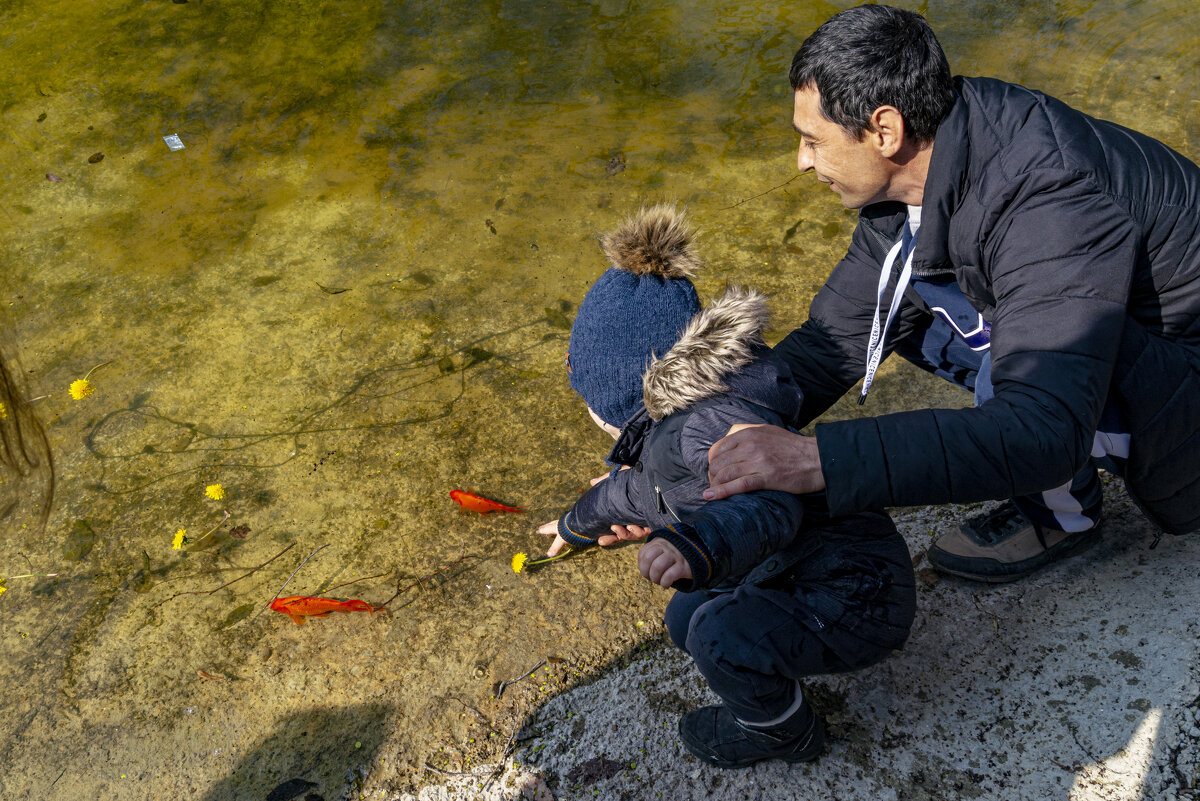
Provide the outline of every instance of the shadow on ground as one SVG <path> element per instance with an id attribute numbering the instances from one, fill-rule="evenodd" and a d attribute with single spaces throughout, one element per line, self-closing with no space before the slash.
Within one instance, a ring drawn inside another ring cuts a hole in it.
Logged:
<path id="1" fill-rule="evenodd" d="M 313 796 L 333 801 L 362 781 L 354 766 L 371 762 L 386 734 L 389 709 L 386 705 L 366 704 L 336 709 L 317 709 L 285 718 L 278 723 L 276 731 L 241 759 L 230 775 L 212 784 L 203 801 L 241 801 L 245 799 L 269 799 L 273 801 L 291 801 L 294 797 L 314 800 Z"/>
<path id="2" fill-rule="evenodd" d="M 1197 718 L 1200 705 L 1200 581 L 1200 538 L 1165 538 L 1153 549 L 1154 533 L 1115 483 L 1108 488 L 1109 519 L 1100 543 L 1082 556 L 1028 580 L 996 587 L 940 578 L 922 564 L 918 618 L 906 649 L 871 670 L 812 681 L 810 690 L 829 723 L 828 749 L 818 762 L 806 765 L 767 764 L 740 771 L 719 771 L 694 760 L 680 745 L 675 726 L 681 711 L 715 700 L 689 661 L 667 645 L 634 656 L 630 665 L 552 700 L 539 710 L 504 782 L 495 782 L 487 798 L 622 799 L 836 799 L 847 801 L 973 799 L 1056 799 L 1122 801 L 1192 797 L 1200 760 Z M 934 534 L 975 509 L 909 510 L 896 518 L 915 554 L 927 547 Z M 479 798 L 480 783 L 425 788 L 419 799 Z"/>

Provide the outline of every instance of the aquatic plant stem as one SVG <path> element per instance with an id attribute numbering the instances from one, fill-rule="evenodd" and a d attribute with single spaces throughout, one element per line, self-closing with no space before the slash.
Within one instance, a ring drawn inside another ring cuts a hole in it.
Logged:
<path id="1" fill-rule="evenodd" d="M 377 574 L 356 579 L 333 586 L 315 593 L 315 595 L 322 595 L 343 587 L 349 586 L 360 582 L 383 577 L 387 575 L 386 573 L 382 574 Z"/>
<path id="2" fill-rule="evenodd" d="M 503 775 L 508 766 L 507 763 L 514 745 L 519 729 L 519 716 L 515 716 L 511 725 L 511 732 L 507 742 L 501 753 L 500 758 L 496 766 L 484 787 L 483 792 L 486 794 L 496 779 Z"/>
<path id="3" fill-rule="evenodd" d="M 798 174 L 790 179 L 767 190 L 758 194 L 746 198 L 732 205 L 720 208 L 717 210 L 727 210 L 735 208 L 745 203 L 763 196 L 783 187 L 802 176 Z"/>
<path id="4" fill-rule="evenodd" d="M 220 528 L 227 521 L 231 514 L 226 510 L 224 510 L 224 515 L 223 519 L 204 534 L 192 543 L 189 545 L 195 545 L 202 541 Z"/>
<path id="5" fill-rule="evenodd" d="M 465 544 L 464 542 L 462 555 L 458 558 L 446 564 L 434 572 L 416 580 L 410 584 L 402 588 L 398 588 L 395 594 L 384 602 L 376 607 L 376 611 L 384 608 L 398 597 L 414 587 L 418 586 L 423 582 L 433 578 L 448 570 L 452 567 L 462 562 L 469 556 L 465 554 Z"/>
<path id="6" fill-rule="evenodd" d="M 277 554 L 271 558 L 257 566 L 248 570 L 245 574 L 210 590 L 202 591 L 186 591 L 177 593 L 164 599 L 150 608 L 155 608 L 177 597 L 185 595 L 210 595 L 235 583 L 259 571 L 283 555 L 288 551 L 295 546 L 296 542 L 292 542 Z"/>
<path id="7" fill-rule="evenodd" d="M 499 700 L 502 696 L 507 687 L 517 683 L 532 675 L 535 672 L 547 664 L 546 660 L 542 660 L 527 671 L 513 680 L 504 680 L 497 682 L 494 689 L 496 699 Z"/>
<path id="8" fill-rule="evenodd" d="M 309 554 L 297 567 L 276 593 L 270 600 L 265 607 L 257 612 L 254 617 L 256 617 L 264 611 L 270 608 L 271 604 L 277 599 L 299 570 L 314 556 L 320 551 L 329 546 L 328 543 L 319 547 Z"/>

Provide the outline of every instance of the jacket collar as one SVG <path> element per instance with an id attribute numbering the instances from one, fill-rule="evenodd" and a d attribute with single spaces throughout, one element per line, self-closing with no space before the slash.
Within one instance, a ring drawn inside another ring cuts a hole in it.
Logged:
<path id="1" fill-rule="evenodd" d="M 970 146 L 967 130 L 969 114 L 963 91 L 962 77 L 955 78 L 955 102 L 947 116 L 939 126 L 936 133 L 923 195 L 920 232 L 917 237 L 912 273 L 916 277 L 928 278 L 952 275 L 953 269 L 948 248 L 950 219 L 961 201 L 966 178 Z M 899 237 L 907 212 L 903 203 L 883 202 L 862 208 L 860 218 L 886 238 L 885 249 Z"/>
<path id="2" fill-rule="evenodd" d="M 645 406 L 652 419 L 659 420 L 708 398 L 730 391 L 726 380 L 753 360 L 756 348 L 765 347 L 763 336 L 768 320 L 765 297 L 757 292 L 734 287 L 695 315 L 675 345 L 661 358 L 653 358 L 643 377 L 643 397 Z"/>
<path id="3" fill-rule="evenodd" d="M 967 166 L 970 150 L 967 126 L 969 113 L 963 91 L 962 77 L 955 78 L 955 102 L 947 116 L 940 124 L 936 134 L 922 201 L 921 225 L 913 261 L 914 276 L 928 277 L 954 273 L 948 249 L 950 219 L 961 201 L 967 173 Z"/>

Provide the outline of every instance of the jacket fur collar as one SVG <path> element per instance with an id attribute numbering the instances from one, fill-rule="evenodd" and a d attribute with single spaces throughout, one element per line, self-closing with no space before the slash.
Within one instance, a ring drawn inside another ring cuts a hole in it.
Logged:
<path id="1" fill-rule="evenodd" d="M 755 358 L 755 351 L 765 347 L 763 335 L 769 320 L 765 297 L 756 291 L 733 287 L 694 316 L 679 340 L 662 358 L 653 357 L 643 379 L 644 403 L 650 418 L 659 420 L 708 398 L 730 391 L 726 381 L 730 375 L 738 372 Z"/>

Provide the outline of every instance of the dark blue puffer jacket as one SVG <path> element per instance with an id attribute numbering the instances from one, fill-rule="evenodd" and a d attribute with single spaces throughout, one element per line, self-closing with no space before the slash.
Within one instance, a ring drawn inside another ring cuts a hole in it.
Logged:
<path id="1" fill-rule="evenodd" d="M 931 409 L 817 425 L 816 431 L 832 514 L 875 508 L 1007 498 L 1062 485 L 1086 463 L 1101 410 L 1111 392 L 1132 435 L 1126 486 L 1154 522 L 1168 532 L 1184 533 L 1200 526 L 1200 167 L 1146 135 L 1083 114 L 1041 93 L 991 79 L 956 78 L 956 103 L 937 131 L 924 196 L 913 274 L 953 276 L 970 303 L 990 321 L 993 399 L 974 409 Z M 862 378 L 880 265 L 906 217 L 903 205 L 885 202 L 863 209 L 849 250 L 812 303 L 809 319 L 775 348 L 805 392 L 804 406 L 794 425 L 806 425 Z M 929 310 L 910 287 L 888 338 L 887 349 L 918 330 Z"/>
<path id="2" fill-rule="evenodd" d="M 689 590 L 747 579 L 757 581 L 781 574 L 818 547 L 817 533 L 800 531 L 804 508 L 799 497 L 779 491 L 749 493 L 709 503 L 701 495 L 709 487 L 707 451 L 735 423 L 785 424 L 800 411 L 801 393 L 761 340 L 766 323 L 765 300 L 759 295 L 733 289 L 699 313 L 672 350 L 651 365 L 645 379 L 645 405 L 624 426 L 608 461 L 631 469 L 618 470 L 589 490 L 559 521 L 559 533 L 572 547 L 588 547 L 614 523 L 646 525 L 680 549 L 692 569 L 693 581 L 677 583 L 677 589 Z"/>

